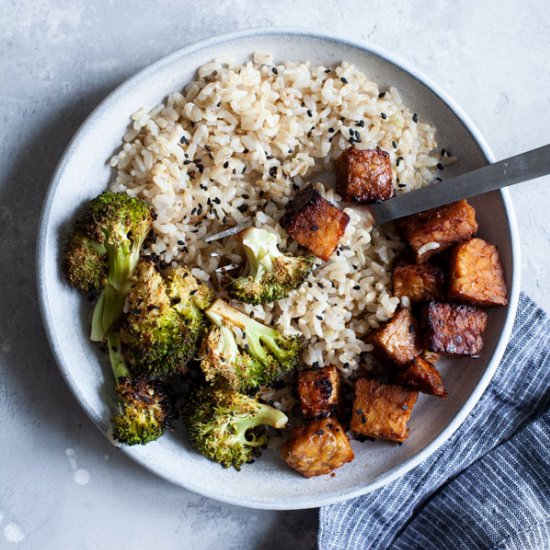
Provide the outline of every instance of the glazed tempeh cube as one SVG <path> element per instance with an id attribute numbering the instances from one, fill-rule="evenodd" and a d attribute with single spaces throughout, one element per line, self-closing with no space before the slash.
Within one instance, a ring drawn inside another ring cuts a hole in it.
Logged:
<path id="1" fill-rule="evenodd" d="M 463 199 L 457 202 L 407 217 L 399 221 L 398 225 L 407 241 L 414 251 L 417 263 L 424 262 L 432 256 L 441 252 L 456 243 L 470 238 L 477 232 L 478 226 L 476 221 L 474 208 Z"/>
<path id="2" fill-rule="evenodd" d="M 419 355 L 404 369 L 399 372 L 395 379 L 396 383 L 427 394 L 434 395 L 439 397 L 446 398 L 447 394 L 440 374 L 434 366 Z"/>
<path id="3" fill-rule="evenodd" d="M 334 416 L 338 414 L 341 406 L 341 382 L 339 372 L 335 366 L 328 366 L 320 369 L 304 370 L 299 372 L 298 379 L 298 393 L 300 400 L 302 415 L 307 418 L 319 418 L 323 417 Z"/>
<path id="4" fill-rule="evenodd" d="M 409 309 L 400 309 L 392 318 L 369 336 L 369 341 L 374 347 L 373 352 L 378 359 L 383 363 L 396 364 L 402 366 L 406 365 L 422 352 L 421 348 L 419 344 L 417 332 L 417 323 Z"/>
<path id="5" fill-rule="evenodd" d="M 427 348 L 431 351 L 453 355 L 471 355 L 475 356 L 479 354 L 483 346 L 482 335 L 487 323 L 487 313 L 475 307 L 439 302 L 431 302 L 423 308 L 422 317 L 422 322 L 425 334 Z"/>
<path id="6" fill-rule="evenodd" d="M 311 185 L 297 194 L 295 198 L 287 205 L 285 213 L 279 223 L 298 243 L 307 248 L 321 259 L 327 261 L 336 249 L 349 221 L 349 216 L 321 196 Z"/>
<path id="7" fill-rule="evenodd" d="M 388 152 L 378 149 L 359 150 L 354 147 L 350 147 L 342 153 L 335 162 L 336 176 L 336 188 L 343 201 L 350 203 L 368 203 L 386 200 L 394 196 L 395 192 L 392 183 L 392 171 Z"/>
<path id="8" fill-rule="evenodd" d="M 395 267 L 392 275 L 393 283 L 393 291 L 394 295 L 400 297 L 407 296 L 412 303 L 424 302 L 432 300 L 441 300 L 444 296 L 444 274 L 442 269 L 428 263 L 420 264 L 404 265 Z"/>
<path id="9" fill-rule="evenodd" d="M 495 246 L 479 238 L 474 238 L 468 241 L 459 244 L 452 250 L 450 265 L 449 298 L 467 302 L 480 306 L 507 305 L 507 290 L 498 252 Z"/>
<path id="10" fill-rule="evenodd" d="M 354 433 L 367 437 L 387 439 L 400 442 L 404 441 L 408 435 L 407 425 L 418 396 L 418 392 L 398 385 L 384 384 L 377 381 L 362 378 L 357 380 L 355 388 L 355 397 L 352 414 L 351 429 Z"/>
<path id="11" fill-rule="evenodd" d="M 316 420 L 294 428 L 289 438 L 283 445 L 281 449 L 281 455 L 288 465 L 296 470 L 307 478 L 327 474 L 349 462 L 355 458 L 354 453 L 344 429 L 336 419 L 332 418 Z"/>

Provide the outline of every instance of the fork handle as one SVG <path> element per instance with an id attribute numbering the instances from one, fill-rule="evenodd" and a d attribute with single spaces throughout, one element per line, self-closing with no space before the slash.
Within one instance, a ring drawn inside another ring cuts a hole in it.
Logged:
<path id="1" fill-rule="evenodd" d="M 373 218 L 376 225 L 380 225 L 389 221 L 447 204 L 463 199 L 482 194 L 550 174 L 550 144 L 497 162 L 409 193 L 405 193 L 383 203 L 370 205 L 368 209 Z"/>

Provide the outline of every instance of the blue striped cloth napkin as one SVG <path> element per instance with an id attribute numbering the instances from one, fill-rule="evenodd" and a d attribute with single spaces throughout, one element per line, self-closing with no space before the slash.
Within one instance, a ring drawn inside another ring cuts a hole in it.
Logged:
<path id="1" fill-rule="evenodd" d="M 539 550 L 550 549 L 550 318 L 526 296 L 522 294 L 511 339 L 494 379 L 469 417 L 451 438 L 427 460 L 403 477 L 379 490 L 356 499 L 322 508 L 320 514 L 319 549 L 324 550 L 369 549 L 443 550 L 454 549 L 528 549 Z"/>

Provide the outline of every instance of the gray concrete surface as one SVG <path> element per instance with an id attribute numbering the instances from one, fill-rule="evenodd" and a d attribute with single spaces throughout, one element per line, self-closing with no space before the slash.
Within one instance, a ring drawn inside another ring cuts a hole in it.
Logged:
<path id="1" fill-rule="evenodd" d="M 221 504 L 180 489 L 141 469 L 115 450 L 87 419 L 61 379 L 45 339 L 38 310 L 35 286 L 34 248 L 40 210 L 52 171 L 71 137 L 88 113 L 119 83 L 154 60 L 190 42 L 225 31 L 263 25 L 301 25 L 379 44 L 406 59 L 442 85 L 475 120 L 499 159 L 550 141 L 550 14 L 545 1 L 461 1 L 428 0 L 424 2 L 351 0 L 347 1 L 267 1 L 221 0 L 214 3 L 168 0 L 161 2 L 131 1 L 42 0 L 14 2 L 1 0 L 0 39 L 0 155 L 2 170 L 0 176 L 0 428 L 0 548 L 56 549 L 150 548 L 217 549 L 308 549 L 316 547 L 316 511 L 286 512 L 257 511 Z M 550 178 L 512 189 L 523 247 L 523 288 L 548 310 Z"/>

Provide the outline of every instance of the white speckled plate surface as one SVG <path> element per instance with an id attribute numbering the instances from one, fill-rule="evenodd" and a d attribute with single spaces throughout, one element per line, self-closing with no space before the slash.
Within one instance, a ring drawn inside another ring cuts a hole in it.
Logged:
<path id="1" fill-rule="evenodd" d="M 38 245 L 38 283 L 43 319 L 52 349 L 68 385 L 84 409 L 102 432 L 107 433 L 111 414 L 109 403 L 113 403 L 112 380 L 102 353 L 88 341 L 90 306 L 85 297 L 68 286 L 61 271 L 61 247 L 69 226 L 79 208 L 89 199 L 107 188 L 111 174 L 107 162 L 120 143 L 131 114 L 140 107 L 153 108 L 169 93 L 181 88 L 191 79 L 199 66 L 217 56 L 230 55 L 243 62 L 254 51 L 272 52 L 277 62 L 290 60 L 329 64 L 345 60 L 354 64 L 383 88 L 391 85 L 398 88 L 405 103 L 436 128 L 439 145 L 450 149 L 460 160 L 445 172 L 449 176 L 479 167 L 493 160 L 491 151 L 475 127 L 449 97 L 414 69 L 377 48 L 303 30 L 271 28 L 251 30 L 213 38 L 182 49 L 152 65 L 117 88 L 88 118 L 70 143 L 53 178 L 44 207 Z M 146 447 L 123 449 L 130 457 L 157 474 L 188 489 L 222 501 L 249 507 L 273 509 L 310 508 L 351 498 L 373 490 L 401 476 L 427 457 L 449 438 L 473 408 L 494 374 L 509 337 L 519 295 L 519 247 L 514 215 L 507 191 L 480 196 L 470 202 L 476 207 L 481 236 L 499 246 L 509 288 L 510 300 L 508 307 L 492 310 L 481 357 L 477 360 L 463 359 L 445 362 L 442 371 L 449 394 L 447 401 L 421 395 L 412 416 L 409 439 L 401 446 L 386 442 L 353 442 L 357 460 L 336 471 L 336 475 L 306 480 L 286 467 L 275 450 L 266 452 L 255 464 L 243 467 L 242 471 L 226 470 L 202 457 L 190 447 L 181 429 Z"/>

